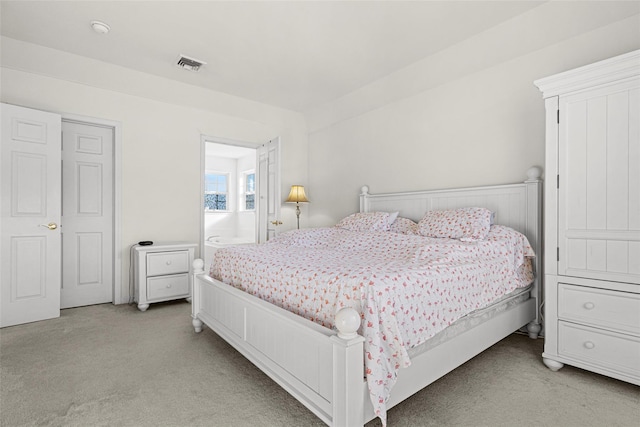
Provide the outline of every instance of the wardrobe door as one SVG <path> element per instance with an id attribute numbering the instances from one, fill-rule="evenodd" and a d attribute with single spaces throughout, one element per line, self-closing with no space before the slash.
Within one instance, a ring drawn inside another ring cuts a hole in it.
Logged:
<path id="1" fill-rule="evenodd" d="M 558 274 L 632 283 L 639 283 L 640 262 L 640 79 L 636 78 L 559 98 L 558 181 Z"/>

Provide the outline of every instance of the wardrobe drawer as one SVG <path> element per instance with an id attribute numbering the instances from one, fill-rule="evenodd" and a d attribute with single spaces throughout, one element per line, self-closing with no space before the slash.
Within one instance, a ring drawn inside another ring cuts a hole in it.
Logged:
<path id="1" fill-rule="evenodd" d="M 155 276 L 179 273 L 184 273 L 189 271 L 189 252 L 185 250 L 183 251 L 162 252 L 150 253 L 147 254 L 147 276 Z"/>
<path id="2" fill-rule="evenodd" d="M 559 319 L 572 321 L 593 326 L 601 327 L 625 333 L 640 334 L 640 295 L 632 293 L 615 291 L 560 283 L 558 287 L 558 315 Z"/>
<path id="3" fill-rule="evenodd" d="M 183 296 L 187 296 L 189 293 L 189 278 L 188 274 L 177 275 L 158 277 L 152 277 L 147 279 L 147 299 L 151 300 L 158 299 L 162 299 Z"/>
<path id="4" fill-rule="evenodd" d="M 559 354 L 564 357 L 603 367 L 634 376 L 640 376 L 640 338 L 628 335 L 612 333 L 594 328 L 560 321 L 558 330 Z"/>

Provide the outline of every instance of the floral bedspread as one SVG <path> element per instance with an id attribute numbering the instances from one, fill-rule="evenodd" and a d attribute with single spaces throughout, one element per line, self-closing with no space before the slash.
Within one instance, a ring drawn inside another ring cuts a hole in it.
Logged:
<path id="1" fill-rule="evenodd" d="M 365 338 L 365 371 L 371 399 L 377 414 L 386 425 L 386 401 L 396 380 L 398 370 L 411 364 L 407 350 L 424 342 L 466 314 L 486 306 L 495 300 L 519 287 L 527 286 L 534 277 L 524 258 L 535 255 L 525 236 L 504 226 L 492 226 L 487 239 L 477 242 L 463 242 L 453 239 L 435 238 L 386 232 L 354 232 L 336 227 L 296 230 L 284 233 L 264 244 L 226 248 L 217 251 L 210 272 L 211 276 L 329 328 L 337 311 L 344 307 L 354 307 L 363 317 L 360 332 Z"/>

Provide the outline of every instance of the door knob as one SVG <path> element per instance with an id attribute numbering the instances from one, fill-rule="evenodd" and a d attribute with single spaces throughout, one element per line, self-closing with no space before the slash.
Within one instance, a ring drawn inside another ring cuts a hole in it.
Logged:
<path id="1" fill-rule="evenodd" d="M 58 226 L 56 223 L 52 222 L 48 223 L 50 224 L 41 224 L 38 226 L 45 227 L 46 227 L 51 230 L 55 230 Z"/>
<path id="2" fill-rule="evenodd" d="M 271 225 L 272 224 L 276 226 L 284 224 L 282 222 L 278 220 L 273 220 L 275 221 L 271 221 Z"/>

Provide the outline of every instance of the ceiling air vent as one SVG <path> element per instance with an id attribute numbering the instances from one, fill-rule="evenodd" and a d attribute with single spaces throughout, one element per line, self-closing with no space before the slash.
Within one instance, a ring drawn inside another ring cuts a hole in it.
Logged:
<path id="1" fill-rule="evenodd" d="M 200 61 L 200 60 L 183 55 L 180 55 L 177 62 L 178 66 L 184 69 L 195 72 L 199 70 L 202 65 L 206 65 L 206 62 Z"/>

